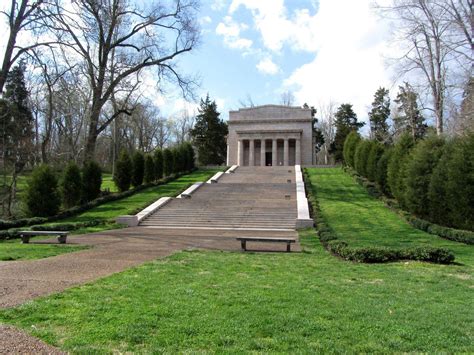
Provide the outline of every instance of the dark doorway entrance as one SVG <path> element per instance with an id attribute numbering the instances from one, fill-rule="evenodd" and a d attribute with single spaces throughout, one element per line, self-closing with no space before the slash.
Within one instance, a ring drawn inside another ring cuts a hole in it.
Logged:
<path id="1" fill-rule="evenodd" d="M 265 155 L 265 165 L 268 166 L 272 166 L 272 152 L 266 152 Z"/>

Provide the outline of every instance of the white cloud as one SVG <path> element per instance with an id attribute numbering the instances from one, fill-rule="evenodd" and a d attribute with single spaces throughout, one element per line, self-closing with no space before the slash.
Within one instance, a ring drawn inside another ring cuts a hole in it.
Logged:
<path id="1" fill-rule="evenodd" d="M 205 16 L 199 19 L 200 24 L 208 24 L 212 23 L 212 20 L 210 16 Z"/>
<path id="2" fill-rule="evenodd" d="M 223 9 L 225 6 L 225 4 L 226 0 L 213 0 L 211 4 L 211 9 L 215 11 L 219 11 Z"/>
<path id="3" fill-rule="evenodd" d="M 235 49 L 248 50 L 253 44 L 252 40 L 240 37 L 241 31 L 244 31 L 248 29 L 247 25 L 243 23 L 238 23 L 232 20 L 231 16 L 225 16 L 223 21 L 218 24 L 216 28 L 216 33 L 224 37 L 224 43 L 229 47 Z"/>
<path id="4" fill-rule="evenodd" d="M 266 74 L 272 75 L 277 74 L 280 70 L 280 68 L 273 62 L 271 58 L 267 57 L 267 58 L 262 59 L 256 66 L 259 72 Z"/>

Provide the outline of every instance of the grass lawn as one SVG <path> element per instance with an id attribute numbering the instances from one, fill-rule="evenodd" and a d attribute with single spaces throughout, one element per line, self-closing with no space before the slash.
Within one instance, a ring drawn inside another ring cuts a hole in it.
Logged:
<path id="1" fill-rule="evenodd" d="M 174 196 L 180 193 L 189 185 L 198 181 L 205 181 L 214 174 L 223 169 L 203 169 L 184 176 L 166 184 L 145 189 L 129 197 L 103 204 L 76 216 L 56 222 L 57 223 L 79 222 L 93 220 L 102 220 L 105 222 L 109 221 L 120 215 L 129 214 L 133 214 L 160 198 L 164 196 Z M 0 260 L 8 260 L 31 259 L 43 258 L 78 250 L 84 248 L 70 246 L 56 245 L 21 244 L 20 239 L 8 241 L 0 241 Z M 72 234 L 79 234 L 97 232 L 107 229 L 119 228 L 120 226 L 114 223 L 107 223 L 107 224 L 75 230 Z M 52 229 L 54 229 L 54 223 L 51 223 Z M 31 238 L 32 241 L 38 238 Z"/>
<path id="2" fill-rule="evenodd" d="M 359 247 L 370 246 L 406 247 L 421 246 L 445 247 L 453 251 L 457 261 L 474 267 L 474 247 L 468 245 L 443 239 L 419 230 L 411 226 L 401 217 L 386 207 L 382 201 L 368 195 L 364 187 L 360 186 L 352 177 L 339 168 L 331 168 L 325 169 L 309 168 L 308 172 L 310 176 L 310 180 L 318 199 L 322 213 L 341 240 L 345 241 L 351 246 Z"/>
<path id="3" fill-rule="evenodd" d="M 125 352 L 273 352 L 474 352 L 472 339 L 474 324 L 472 289 L 473 276 L 465 266 L 407 262 L 384 264 L 358 264 L 342 261 L 328 254 L 318 242 L 312 229 L 300 233 L 307 253 L 236 253 L 208 251 L 190 251 L 182 252 L 59 294 L 36 300 L 14 309 L 0 311 L 0 322 L 16 325 L 52 344 L 74 353 Z"/>
<path id="4" fill-rule="evenodd" d="M 113 180 L 113 175 L 109 173 L 103 173 L 102 176 L 102 181 L 101 190 L 107 190 L 107 189 L 111 192 L 117 192 L 118 190 Z"/>

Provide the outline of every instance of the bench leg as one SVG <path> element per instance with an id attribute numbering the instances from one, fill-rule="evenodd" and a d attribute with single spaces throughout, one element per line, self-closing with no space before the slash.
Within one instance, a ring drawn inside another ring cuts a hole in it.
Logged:
<path id="1" fill-rule="evenodd" d="M 291 243 L 287 243 L 287 246 L 286 251 L 289 252 L 291 251 L 291 246 L 290 248 Z"/>
<path id="2" fill-rule="evenodd" d="M 58 242 L 61 244 L 65 244 L 66 242 L 67 236 L 58 236 Z"/>
<path id="3" fill-rule="evenodd" d="M 21 237 L 23 245 L 24 244 L 28 244 L 29 242 L 30 236 L 24 235 L 19 236 Z"/>
<path id="4" fill-rule="evenodd" d="M 241 241 L 241 247 L 245 252 L 246 250 L 246 241 Z"/>

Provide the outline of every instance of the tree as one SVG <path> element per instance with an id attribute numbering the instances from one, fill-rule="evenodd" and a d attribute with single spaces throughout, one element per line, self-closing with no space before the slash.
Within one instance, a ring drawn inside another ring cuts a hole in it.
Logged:
<path id="1" fill-rule="evenodd" d="M 389 92 L 387 89 L 380 87 L 376 92 L 374 96 L 374 100 L 372 103 L 372 108 L 369 114 L 371 134 L 372 138 L 379 142 L 383 143 L 387 141 L 388 137 L 388 131 L 389 127 L 387 121 L 390 115 L 390 101 Z"/>
<path id="2" fill-rule="evenodd" d="M 70 162 L 66 167 L 63 174 L 62 178 L 60 182 L 60 190 L 62 198 L 63 206 L 66 208 L 70 208 L 79 204 L 81 200 L 82 186 L 82 181 L 80 169 L 75 162 Z"/>
<path id="3" fill-rule="evenodd" d="M 324 162 L 326 165 L 329 164 L 329 157 L 330 149 L 334 140 L 335 136 L 335 119 L 336 103 L 330 100 L 329 102 L 319 107 L 320 116 L 321 120 L 320 119 L 319 127 L 324 138 L 324 143 L 322 147 L 322 151 L 324 155 Z"/>
<path id="4" fill-rule="evenodd" d="M 352 131 L 347 135 L 343 148 L 343 155 L 345 164 L 353 168 L 354 168 L 354 157 L 356 148 L 361 138 L 358 132 L 356 131 Z"/>
<path id="5" fill-rule="evenodd" d="M 294 104 L 295 99 L 294 95 L 292 91 L 288 90 L 288 91 L 282 93 L 280 101 L 281 105 L 286 106 L 293 106 Z"/>
<path id="6" fill-rule="evenodd" d="M 127 191 L 130 187 L 132 175 L 132 162 L 129 155 L 126 150 L 122 150 L 122 151 L 118 160 L 116 163 L 116 168 L 115 173 L 113 177 L 114 182 L 120 192 Z"/>
<path id="7" fill-rule="evenodd" d="M 343 161 L 343 148 L 345 140 L 347 136 L 350 132 L 354 130 L 356 131 L 360 128 L 366 123 L 362 122 L 358 122 L 356 113 L 353 110 L 351 104 L 341 104 L 337 110 L 335 116 L 335 120 L 336 132 L 334 140 L 331 147 L 331 152 L 334 153 L 336 161 Z"/>
<path id="8" fill-rule="evenodd" d="M 133 156 L 132 161 L 132 169 L 131 184 L 135 187 L 142 185 L 144 176 L 144 162 L 145 164 L 143 153 L 140 151 L 136 151 Z"/>
<path id="9" fill-rule="evenodd" d="M 60 0 L 54 0 L 49 17 L 57 39 L 64 51 L 73 54 L 69 58 L 79 58 L 78 62 L 84 66 L 84 72 L 90 85 L 91 99 L 85 147 L 85 160 L 93 158 L 98 137 L 118 115 L 131 113 L 127 106 L 121 107 L 106 117 L 103 109 L 114 93 L 124 92 L 138 84 L 137 75 L 149 69 L 156 69 L 156 81 L 177 83 L 185 96 L 190 94 L 194 81 L 180 74 L 176 65 L 176 58 L 192 50 L 198 39 L 198 29 L 195 17 L 198 7 L 194 0 L 179 0 L 172 2 L 147 4 L 148 11 L 138 7 L 134 3 L 123 0 L 100 1 L 80 0 L 73 2 L 67 9 L 63 8 Z"/>
<path id="10" fill-rule="evenodd" d="M 144 181 L 147 185 L 155 180 L 155 166 L 153 157 L 149 154 L 147 154 L 145 158 L 144 167 Z"/>
<path id="11" fill-rule="evenodd" d="M 172 151 L 168 148 L 167 148 L 163 150 L 163 176 L 166 177 L 170 176 L 173 173 L 174 169 L 174 162 L 173 155 Z"/>
<path id="12" fill-rule="evenodd" d="M 209 95 L 207 95 L 205 100 L 201 100 L 195 125 L 191 131 L 191 135 L 193 139 L 194 146 L 197 148 L 199 161 L 201 165 L 205 165 L 214 164 L 218 165 L 223 164 L 226 160 L 227 145 L 226 142 L 226 136 L 228 132 L 227 124 L 219 118 L 220 113 L 217 110 L 217 106 L 215 102 L 210 100 Z"/>
<path id="13" fill-rule="evenodd" d="M 418 107 L 418 95 L 408 83 L 399 87 L 399 92 L 395 101 L 398 105 L 397 110 L 397 115 L 394 120 L 395 129 L 400 132 L 409 131 L 414 140 L 421 138 L 425 135 L 428 126 L 425 124 L 424 119 Z"/>
<path id="14" fill-rule="evenodd" d="M 354 156 L 354 166 L 359 175 L 366 177 L 368 177 L 367 170 L 367 164 L 369 156 L 370 150 L 371 150 L 373 141 L 363 139 L 357 144 Z"/>
<path id="15" fill-rule="evenodd" d="M 46 165 L 40 165 L 34 169 L 29 180 L 26 192 L 26 205 L 29 215 L 33 217 L 45 217 L 52 216 L 58 213 L 60 205 L 60 197 L 58 191 L 58 182 L 54 173 L 50 167 Z"/>
<path id="16" fill-rule="evenodd" d="M 186 160 L 186 170 L 189 171 L 193 170 L 195 167 L 195 157 L 194 148 L 193 148 L 191 143 L 189 142 L 185 142 L 184 144 L 185 148 Z"/>
<path id="17" fill-rule="evenodd" d="M 378 167 L 378 163 L 384 153 L 385 149 L 383 144 L 382 144 L 377 141 L 373 141 L 371 146 L 367 160 L 366 169 L 367 174 L 367 178 L 371 181 L 375 182 L 376 180 Z"/>
<path id="18" fill-rule="evenodd" d="M 306 103 L 304 103 L 303 106 L 304 109 L 311 109 L 312 122 L 313 132 L 313 140 L 314 154 L 318 154 L 324 145 L 325 141 L 325 139 L 321 129 L 320 128 L 318 124 L 318 120 L 316 116 L 317 111 L 314 106 L 310 106 Z"/>
<path id="19" fill-rule="evenodd" d="M 3 171 L 5 175 L 10 170 L 12 177 L 9 186 L 6 186 L 6 177 L 4 183 L 6 191 L 6 215 L 11 216 L 11 207 L 16 195 L 17 176 L 21 173 L 28 162 L 34 149 L 33 142 L 33 117 L 28 104 L 28 92 L 26 86 L 24 77 L 25 67 L 21 62 L 20 65 L 15 67 L 10 71 L 6 85 L 6 92 L 3 99 L 0 99 L 0 125 L 1 153 L 3 164 Z"/>
<path id="20" fill-rule="evenodd" d="M 82 199 L 86 202 L 91 201 L 99 197 L 101 192 L 102 178 L 102 173 L 101 168 L 98 163 L 92 160 L 89 160 L 84 163 L 82 178 Z"/>
<path id="21" fill-rule="evenodd" d="M 377 163 L 377 167 L 375 180 L 378 186 L 383 193 L 390 196 L 390 190 L 388 186 L 387 179 L 387 175 L 388 163 L 390 159 L 392 153 L 392 149 L 390 146 L 388 149 L 387 147 Z"/>
<path id="22" fill-rule="evenodd" d="M 156 149 L 154 153 L 155 176 L 155 180 L 160 180 L 163 176 L 163 151 L 160 149 Z"/>

